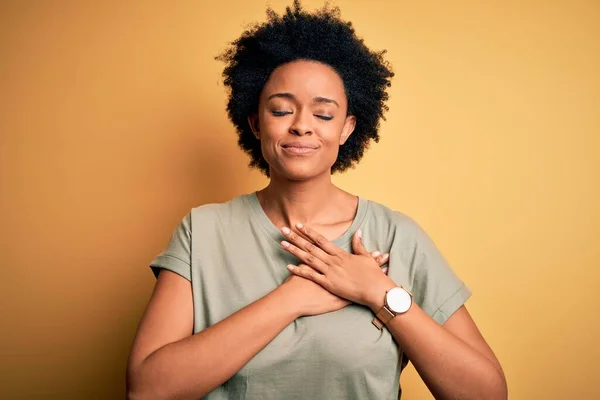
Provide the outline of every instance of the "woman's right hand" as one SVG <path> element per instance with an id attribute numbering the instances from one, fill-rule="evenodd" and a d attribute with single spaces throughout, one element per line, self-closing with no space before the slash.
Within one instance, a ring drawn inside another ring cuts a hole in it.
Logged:
<path id="1" fill-rule="evenodd" d="M 296 275 L 290 275 L 281 286 L 282 289 L 286 288 L 292 297 L 292 303 L 296 310 L 297 316 L 312 316 L 339 310 L 350 304 L 350 301 L 339 297 L 333 294 L 314 282 Z"/>
<path id="2" fill-rule="evenodd" d="M 339 310 L 350 304 L 352 302 L 333 294 L 318 284 L 314 282 L 296 275 L 291 274 L 284 282 L 281 287 L 289 290 L 292 297 L 294 306 L 297 307 L 298 316 L 309 316 L 322 314 Z M 381 255 L 379 251 L 375 251 L 370 254 L 378 261 L 381 267 L 389 261 L 389 255 Z M 387 274 L 388 267 L 383 267 L 382 272 Z"/>

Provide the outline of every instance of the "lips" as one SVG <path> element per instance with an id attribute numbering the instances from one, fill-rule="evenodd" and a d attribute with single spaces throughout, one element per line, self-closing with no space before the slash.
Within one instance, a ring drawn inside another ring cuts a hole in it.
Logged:
<path id="1" fill-rule="evenodd" d="M 288 143 L 282 144 L 283 149 L 284 148 L 289 148 L 308 149 L 313 149 L 313 150 L 318 148 L 318 146 L 313 144 L 307 143 L 298 142 L 294 142 L 292 143 Z"/>
<path id="2" fill-rule="evenodd" d="M 285 143 L 281 145 L 283 152 L 291 156 L 307 156 L 313 154 L 318 150 L 319 146 L 310 143 L 296 142 L 291 142 L 289 143 Z"/>

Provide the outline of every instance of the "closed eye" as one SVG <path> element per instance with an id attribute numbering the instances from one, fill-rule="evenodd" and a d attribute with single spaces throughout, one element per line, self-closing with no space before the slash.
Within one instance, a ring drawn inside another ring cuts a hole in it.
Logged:
<path id="1" fill-rule="evenodd" d="M 286 111 L 273 110 L 271 113 L 275 116 L 283 116 L 287 115 L 292 114 L 292 112 Z"/>
<path id="2" fill-rule="evenodd" d="M 318 115 L 316 115 L 317 118 L 327 121 L 332 120 L 333 118 L 332 116 Z"/>
<path id="3" fill-rule="evenodd" d="M 290 111 L 273 110 L 271 112 L 273 116 L 279 117 L 292 114 L 294 113 Z M 318 118 L 327 121 L 331 120 L 334 118 L 332 116 L 320 115 L 316 115 L 314 116 Z"/>

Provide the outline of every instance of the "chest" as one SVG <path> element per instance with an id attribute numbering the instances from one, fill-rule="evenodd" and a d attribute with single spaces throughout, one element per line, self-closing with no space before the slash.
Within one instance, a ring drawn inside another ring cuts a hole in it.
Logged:
<path id="1" fill-rule="evenodd" d="M 298 318 L 283 330 L 224 385 L 218 389 L 231 398 L 232 393 L 238 393 L 245 398 L 269 398 L 268 392 L 277 398 L 283 393 L 299 393 L 308 396 L 307 390 L 315 390 L 316 398 L 321 398 L 325 390 L 332 390 L 331 398 L 339 398 L 338 393 L 359 393 L 366 388 L 365 381 L 373 382 L 373 388 L 393 386 L 399 373 L 399 351 L 393 338 L 387 330 L 378 331 L 371 323 L 373 316 L 371 310 L 361 305 L 352 304 L 338 311 L 314 316 Z M 238 226 L 237 230 L 215 229 L 214 235 L 203 235 L 204 239 L 201 243 L 192 243 L 192 283 L 195 315 L 194 330 L 199 331 L 218 322 L 280 286 L 289 275 L 286 265 L 299 263 L 297 259 L 282 249 L 278 241 L 249 226 L 243 229 Z M 374 245 L 385 247 L 386 243 L 368 243 Z M 343 250 L 351 251 L 349 243 Z"/>

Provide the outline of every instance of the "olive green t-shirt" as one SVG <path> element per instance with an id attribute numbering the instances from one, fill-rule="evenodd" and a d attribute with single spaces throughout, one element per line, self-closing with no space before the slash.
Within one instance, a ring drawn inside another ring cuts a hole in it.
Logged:
<path id="1" fill-rule="evenodd" d="M 336 312 L 298 318 L 281 332 L 230 379 L 206 396 L 207 400 L 230 399 L 266 400 L 271 399 L 398 399 L 400 374 L 407 361 L 387 329 L 380 331 L 371 324 L 373 312 L 362 305 L 352 304 Z M 277 288 L 289 275 L 286 264 L 298 264 L 298 260 L 280 247 L 283 237 L 264 212 L 254 192 L 221 204 L 209 204 L 193 208 L 176 228 L 168 245 L 150 264 L 156 276 L 161 268 L 173 271 L 191 282 L 194 308 L 194 334 L 218 322 Z M 363 232 L 363 241 L 367 249 L 390 253 L 389 276 L 399 285 L 406 287 L 413 293 L 415 302 L 439 324 L 443 324 L 470 296 L 471 292 L 453 272 L 430 238 L 411 218 L 375 202 L 359 198 L 357 213 L 349 229 L 333 243 L 350 253 L 352 236 L 359 227 Z"/>

